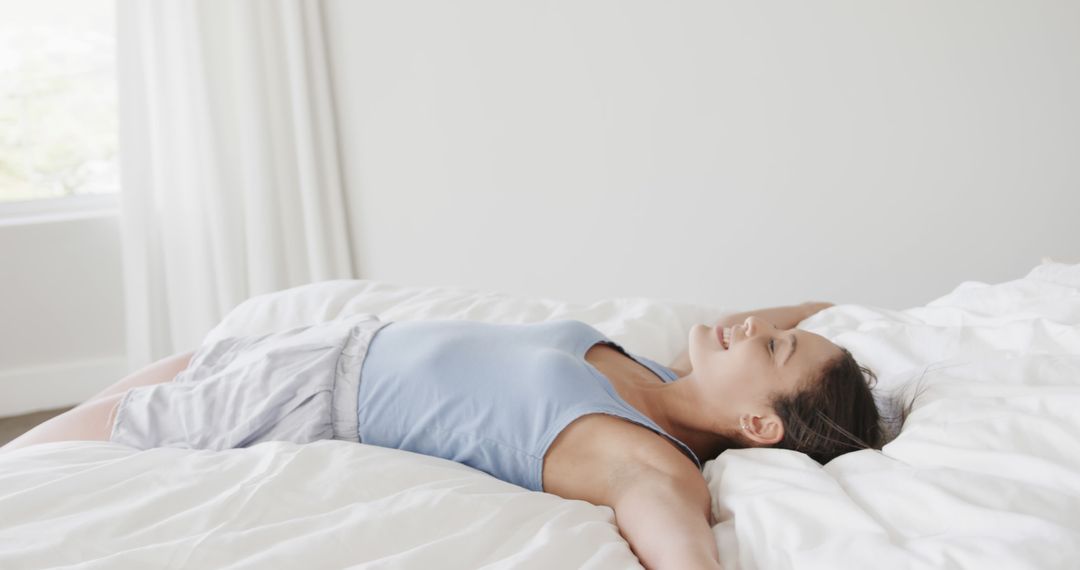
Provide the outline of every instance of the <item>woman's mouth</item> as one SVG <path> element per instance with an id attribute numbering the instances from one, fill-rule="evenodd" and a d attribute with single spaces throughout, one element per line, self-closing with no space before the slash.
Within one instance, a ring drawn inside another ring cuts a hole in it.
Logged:
<path id="1" fill-rule="evenodd" d="M 715 333 L 718 339 L 719 343 L 724 350 L 728 350 L 729 348 L 728 344 L 725 340 L 725 328 L 721 326 L 717 325 L 715 328 Z"/>

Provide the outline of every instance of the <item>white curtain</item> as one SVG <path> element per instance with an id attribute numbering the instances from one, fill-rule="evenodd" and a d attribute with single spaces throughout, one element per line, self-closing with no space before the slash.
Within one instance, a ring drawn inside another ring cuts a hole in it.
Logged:
<path id="1" fill-rule="evenodd" d="M 128 362 L 130 370 L 171 354 L 193 349 L 233 306 L 254 295 L 325 279 L 354 278 L 345 193 L 340 178 L 333 103 L 318 0 L 174 0 L 119 0 L 118 28 L 123 230 Z"/>

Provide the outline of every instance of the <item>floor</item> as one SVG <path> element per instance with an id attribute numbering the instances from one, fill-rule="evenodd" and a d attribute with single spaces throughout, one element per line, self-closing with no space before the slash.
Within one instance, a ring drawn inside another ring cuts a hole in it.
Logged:
<path id="1" fill-rule="evenodd" d="M 59 414 L 71 409 L 71 406 L 57 409 L 40 411 L 18 416 L 12 416 L 0 418 L 0 445 L 3 445 L 21 435 L 35 426 Z"/>

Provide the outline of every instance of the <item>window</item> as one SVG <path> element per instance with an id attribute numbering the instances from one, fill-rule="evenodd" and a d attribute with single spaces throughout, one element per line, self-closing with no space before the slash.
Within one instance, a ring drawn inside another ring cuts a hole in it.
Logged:
<path id="1" fill-rule="evenodd" d="M 116 80 L 115 9 L 113 0 L 0 0 L 0 204 L 70 197 L 83 205 L 94 201 L 90 195 L 117 194 L 119 187 L 117 152 L 118 134 Z"/>

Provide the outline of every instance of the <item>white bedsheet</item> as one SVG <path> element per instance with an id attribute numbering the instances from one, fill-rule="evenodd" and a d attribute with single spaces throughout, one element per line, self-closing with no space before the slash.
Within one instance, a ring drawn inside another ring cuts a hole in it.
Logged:
<path id="1" fill-rule="evenodd" d="M 720 522 L 714 529 L 726 568 L 1075 568 L 1080 554 L 1080 265 L 1046 264 L 1021 279 L 996 285 L 969 282 L 926 306 L 900 311 L 844 304 L 820 313 L 800 325 L 846 346 L 881 377 L 881 405 L 888 409 L 920 377 L 925 387 L 900 435 L 880 452 L 862 451 L 843 456 L 823 468 L 799 453 L 776 450 L 732 450 L 704 467 Z M 611 509 L 527 491 L 450 461 L 372 446 L 326 441 L 302 446 L 277 441 L 225 452 L 171 449 L 139 451 L 104 442 L 57 442 L 0 454 L 0 568 L 211 568 L 215 567 L 390 568 L 639 568 L 636 560 L 614 525 Z M 593 324 L 631 351 L 666 363 L 684 347 L 691 324 L 715 321 L 723 309 L 652 299 L 615 299 L 586 306 L 475 291 L 411 287 L 367 280 L 325 282 L 256 297 L 235 308 L 208 336 L 262 332 L 364 311 L 390 320 L 458 318 L 520 323 L 572 317 Z"/>

